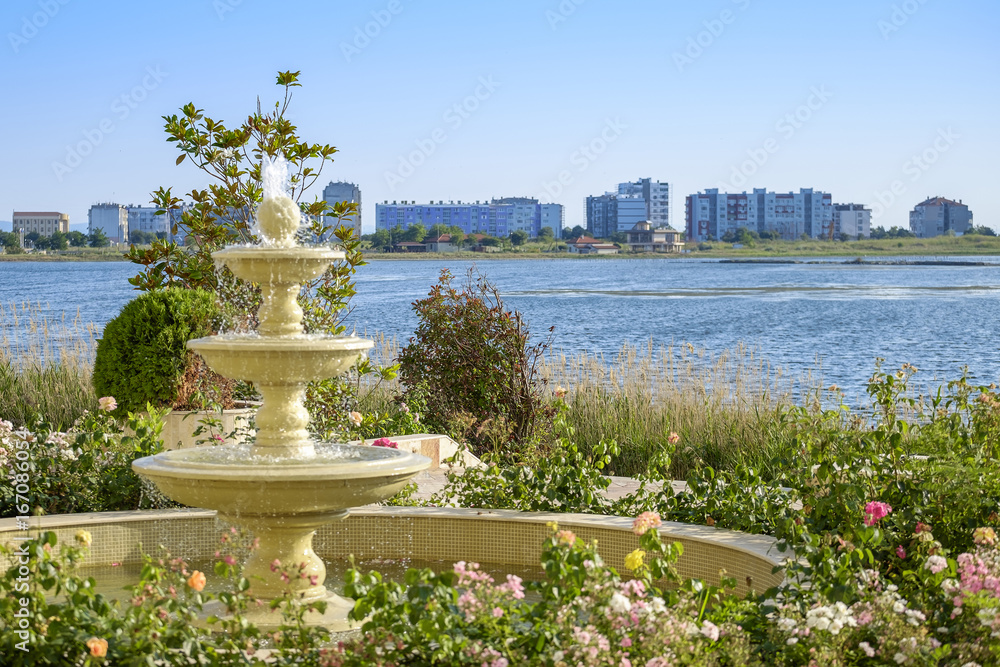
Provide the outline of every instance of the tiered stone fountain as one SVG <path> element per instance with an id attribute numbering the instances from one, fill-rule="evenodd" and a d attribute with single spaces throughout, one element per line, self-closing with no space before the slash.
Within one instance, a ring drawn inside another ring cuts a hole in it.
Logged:
<path id="1" fill-rule="evenodd" d="M 284 193 L 284 175 L 272 165 L 265 165 L 264 198 L 257 215 L 261 246 L 227 248 L 212 255 L 239 277 L 261 285 L 263 300 L 259 313 L 259 334 L 215 336 L 189 341 L 188 348 L 202 355 L 212 368 L 228 378 L 251 380 L 262 395 L 262 404 L 256 417 L 257 438 L 249 444 L 213 446 L 164 452 L 134 461 L 133 470 L 154 482 L 165 495 L 186 505 L 217 510 L 219 518 L 248 528 L 260 542 L 243 569 L 255 595 L 266 602 L 287 596 L 305 602 L 326 600 L 326 614 L 310 613 L 307 621 L 338 631 L 352 627 L 345 616 L 354 604 L 325 589 L 325 565 L 311 548 L 315 529 L 345 517 L 349 509 L 391 497 L 431 461 L 423 456 L 386 448 L 314 442 L 307 432 L 309 416 L 304 404 L 306 382 L 340 376 L 374 343 L 367 339 L 304 334 L 297 298 L 301 284 L 322 274 L 331 263 L 344 258 L 344 253 L 324 247 L 302 247 L 294 241 L 301 217 L 297 204 Z M 253 621 L 264 628 L 278 625 L 282 617 L 266 604 L 253 614 Z M 304 574 L 285 581 L 270 565 L 275 560 Z"/>

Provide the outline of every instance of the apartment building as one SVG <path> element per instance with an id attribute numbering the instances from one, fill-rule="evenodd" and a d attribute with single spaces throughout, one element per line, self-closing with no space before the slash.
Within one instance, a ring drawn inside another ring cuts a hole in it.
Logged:
<path id="1" fill-rule="evenodd" d="M 550 227 L 556 239 L 560 235 L 564 219 L 564 212 L 562 204 L 542 204 L 535 198 L 508 197 L 484 201 L 468 202 L 442 201 L 420 204 L 410 201 L 376 204 L 376 229 L 391 229 L 397 226 L 406 229 L 415 224 L 421 224 L 428 229 L 436 224 L 460 227 L 465 234 L 479 233 L 499 237 L 505 237 L 518 230 L 526 231 L 531 237 L 537 237 L 543 227 Z"/>
<path id="2" fill-rule="evenodd" d="M 829 237 L 833 221 L 832 195 L 808 188 L 800 189 L 798 193 L 783 193 L 769 192 L 765 189 L 754 189 L 752 193 L 743 192 L 738 194 L 720 193 L 716 187 L 686 198 L 685 210 L 686 232 L 689 239 L 697 242 L 710 239 L 717 239 L 729 232 L 744 227 L 752 231 L 777 233 L 781 239 L 793 240 L 805 235 L 814 238 Z"/>
<path id="3" fill-rule="evenodd" d="M 917 205 L 910 214 L 910 229 L 917 237 L 926 238 L 942 235 L 950 231 L 960 235 L 965 233 L 973 224 L 973 215 L 968 206 L 963 204 L 961 200 L 957 201 L 938 196 L 929 198 Z"/>
<path id="4" fill-rule="evenodd" d="M 12 219 L 14 233 L 19 233 L 23 230 L 24 235 L 35 232 L 43 236 L 51 236 L 56 230 L 64 234 L 69 232 L 69 215 L 57 212 L 22 212 L 14 211 Z"/>
<path id="5" fill-rule="evenodd" d="M 637 181 L 618 184 L 617 193 L 619 195 L 643 197 L 646 205 L 645 219 L 651 223 L 654 229 L 671 227 L 670 207 L 671 203 L 670 184 L 663 182 L 653 181 L 649 178 L 644 178 Z"/>
<path id="6" fill-rule="evenodd" d="M 603 195 L 586 197 L 586 209 L 587 229 L 595 238 L 607 238 L 616 233 L 625 233 L 632 229 L 638 223 L 646 220 L 647 212 L 647 202 L 643 196 L 632 194 L 619 194 L 607 193 Z"/>
<path id="7" fill-rule="evenodd" d="M 323 189 L 323 199 L 331 206 L 343 202 L 349 202 L 358 204 L 356 216 L 350 219 L 349 224 L 353 224 L 355 236 L 360 237 L 362 232 L 362 204 L 360 187 L 353 183 L 339 181 L 330 183 Z M 337 226 L 337 219 L 332 216 L 324 216 L 324 225 L 331 226 Z"/>
<path id="8" fill-rule="evenodd" d="M 626 233 L 631 230 L 640 222 L 649 221 L 655 228 L 670 227 L 670 187 L 668 183 L 654 182 L 649 177 L 633 182 L 618 183 L 616 191 L 587 197 L 585 203 L 587 230 L 596 238 L 607 238 L 616 233 Z"/>
<path id="9" fill-rule="evenodd" d="M 88 232 L 92 234 L 95 229 L 100 229 L 113 244 L 123 244 L 128 242 L 129 219 L 128 207 L 115 203 L 100 203 L 92 206 L 88 212 Z"/>
<path id="10" fill-rule="evenodd" d="M 851 239 L 866 238 L 871 236 L 871 219 L 872 211 L 861 204 L 834 204 L 834 234 L 838 236 L 844 234 Z"/>

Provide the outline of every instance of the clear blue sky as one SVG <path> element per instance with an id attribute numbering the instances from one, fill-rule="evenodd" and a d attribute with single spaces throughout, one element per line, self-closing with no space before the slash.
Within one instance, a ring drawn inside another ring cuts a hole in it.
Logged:
<path id="1" fill-rule="evenodd" d="M 500 196 L 543 196 L 564 176 L 556 201 L 566 205 L 568 225 L 583 224 L 583 199 L 642 176 L 674 185 L 673 225 L 683 226 L 683 196 L 707 188 L 794 190 L 808 186 L 833 193 L 834 201 L 877 204 L 879 192 L 900 191 L 873 224 L 908 226 L 908 210 L 927 195 L 944 195 L 970 204 L 977 223 L 1000 228 L 998 96 L 1000 5 L 990 0 L 843 0 L 839 2 L 724 0 L 697 2 L 554 0 L 488 2 L 409 0 L 348 2 L 235 0 L 179 0 L 161 3 L 69 0 L 6 0 L 0 8 L 3 158 L 0 164 L 0 221 L 14 210 L 55 210 L 70 213 L 72 225 L 85 223 L 88 207 L 95 202 L 145 203 L 161 184 L 184 192 L 207 183 L 191 165 L 174 166 L 176 153 L 164 139 L 161 117 L 192 101 L 214 117 L 237 123 L 250 112 L 258 95 L 266 104 L 278 99 L 277 70 L 302 70 L 290 113 L 307 141 L 333 144 L 342 151 L 322 180 L 353 180 L 362 188 L 365 232 L 374 229 L 374 203 L 386 200 L 474 200 Z M 90 153 L 75 160 L 68 149 L 81 145 Z M 401 158 L 420 165 L 400 171 Z"/>

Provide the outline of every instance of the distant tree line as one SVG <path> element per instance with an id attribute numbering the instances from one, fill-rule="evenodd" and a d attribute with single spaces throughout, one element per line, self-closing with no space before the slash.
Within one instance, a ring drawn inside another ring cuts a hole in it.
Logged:
<path id="1" fill-rule="evenodd" d="M 450 226 L 439 223 L 432 225 L 428 230 L 421 222 L 404 229 L 400 224 L 389 230 L 383 229 L 362 237 L 375 249 L 389 252 L 397 243 L 408 242 L 420 243 L 430 238 L 436 238 L 449 234 L 451 243 L 460 247 L 472 247 L 478 245 L 497 247 L 503 246 L 508 243 L 512 246 L 522 246 L 530 240 L 530 234 L 523 230 L 514 230 L 507 238 L 500 238 L 487 235 L 478 238 L 474 235 L 466 235 L 462 228 L 454 225 Z M 555 240 L 553 232 L 550 227 L 543 227 L 539 233 L 538 240 L 547 241 Z"/>
<path id="2" fill-rule="evenodd" d="M 37 232 L 29 232 L 24 235 L 25 248 L 21 248 L 20 234 L 16 232 L 0 232 L 0 244 L 8 254 L 15 254 L 21 252 L 26 248 L 38 250 L 65 250 L 71 247 L 87 247 L 98 248 L 111 246 L 111 242 L 103 231 L 98 228 L 87 234 L 77 231 L 72 231 L 65 233 L 58 231 L 49 236 L 45 236 Z M 166 236 L 165 232 L 154 232 L 132 231 L 130 235 L 130 243 L 137 245 L 146 245 L 158 238 L 163 240 Z"/>

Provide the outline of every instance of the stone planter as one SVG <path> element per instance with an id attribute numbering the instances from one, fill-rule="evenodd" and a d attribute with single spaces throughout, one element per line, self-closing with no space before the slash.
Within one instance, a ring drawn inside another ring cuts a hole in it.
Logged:
<path id="1" fill-rule="evenodd" d="M 164 417 L 164 426 L 161 436 L 165 450 L 182 449 L 197 446 L 197 440 L 208 440 L 212 434 L 207 430 L 198 436 L 193 435 L 205 418 L 221 421 L 221 426 L 212 431 L 226 437 L 225 444 L 241 444 L 247 440 L 250 420 L 259 404 L 252 402 L 237 403 L 236 408 L 220 411 L 183 411 L 173 410 Z M 235 438 L 227 437 L 237 429 L 242 432 Z"/>

